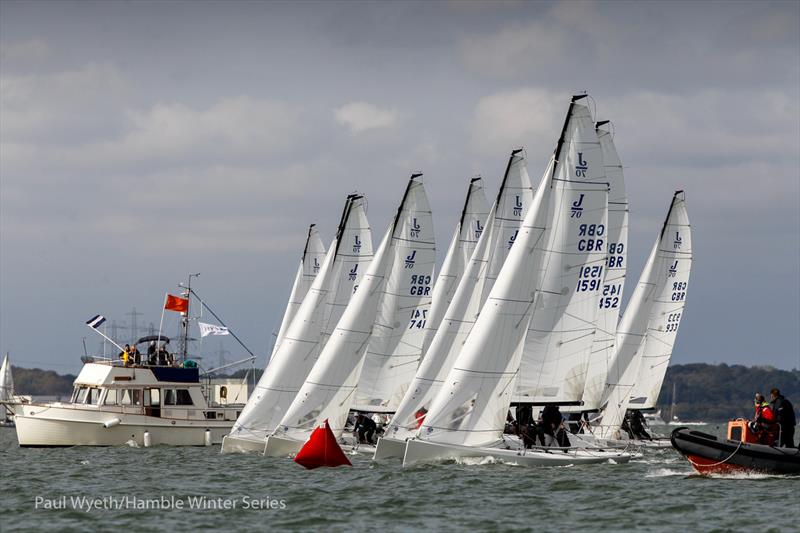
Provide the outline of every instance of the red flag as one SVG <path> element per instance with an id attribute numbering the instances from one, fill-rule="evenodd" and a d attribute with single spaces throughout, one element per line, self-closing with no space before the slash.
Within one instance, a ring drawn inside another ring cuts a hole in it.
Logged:
<path id="1" fill-rule="evenodd" d="M 185 314 L 188 313 L 189 301 L 188 299 L 183 298 L 169 294 L 168 293 L 164 307 L 166 310 L 170 310 L 180 312 Z"/>
<path id="2" fill-rule="evenodd" d="M 293 460 L 308 469 L 312 469 L 324 466 L 329 467 L 334 467 L 344 465 L 353 466 L 337 442 L 335 437 L 328 424 L 327 418 L 320 426 L 313 431 L 309 439 L 297 454 Z"/>

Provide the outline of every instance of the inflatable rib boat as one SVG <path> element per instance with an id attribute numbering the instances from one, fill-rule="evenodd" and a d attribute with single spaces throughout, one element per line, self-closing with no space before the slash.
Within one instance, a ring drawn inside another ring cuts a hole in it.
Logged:
<path id="1" fill-rule="evenodd" d="M 800 474 L 800 448 L 783 448 L 752 442 L 747 442 L 748 438 L 732 439 L 720 439 L 713 435 L 683 427 L 673 430 L 670 438 L 672 444 L 692 465 L 700 474 L 742 472 L 761 472 L 777 474 Z"/>

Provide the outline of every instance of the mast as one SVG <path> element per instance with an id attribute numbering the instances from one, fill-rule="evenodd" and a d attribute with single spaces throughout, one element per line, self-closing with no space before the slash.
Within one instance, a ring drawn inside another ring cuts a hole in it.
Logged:
<path id="1" fill-rule="evenodd" d="M 199 277 L 200 273 L 196 273 L 194 274 L 189 274 L 186 289 L 183 293 L 187 299 L 187 310 L 186 314 L 182 319 L 182 334 L 180 350 L 182 357 L 182 362 L 187 359 L 188 351 L 188 336 L 190 315 L 191 295 L 191 281 L 192 277 Z"/>

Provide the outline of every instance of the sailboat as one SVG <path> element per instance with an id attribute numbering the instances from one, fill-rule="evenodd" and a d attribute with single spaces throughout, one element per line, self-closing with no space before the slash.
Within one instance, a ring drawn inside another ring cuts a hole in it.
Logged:
<path id="1" fill-rule="evenodd" d="M 275 353 L 279 347 L 287 330 L 321 268 L 321 264 L 326 254 L 324 245 L 315 224 L 310 224 L 306 241 L 286 308 L 275 341 L 270 359 Z"/>
<path id="2" fill-rule="evenodd" d="M 416 312 L 416 306 L 429 291 L 434 248 L 434 240 L 430 209 L 420 174 L 412 174 L 397 213 L 389 227 L 353 298 L 347 307 L 331 337 L 275 432 L 268 437 L 264 455 L 281 456 L 296 453 L 314 429 L 327 419 L 335 436 L 341 436 L 361 378 L 361 371 L 367 351 L 387 354 L 395 352 L 389 343 L 398 338 L 395 332 L 414 328 L 419 317 Z M 391 308 L 383 303 L 386 298 L 403 303 L 404 310 L 387 323 L 377 314 Z M 426 271 L 418 275 L 417 259 Z"/>
<path id="3" fill-rule="evenodd" d="M 372 237 L 365 210 L 365 200 L 362 195 L 354 194 L 347 197 L 335 238 L 317 274 L 264 373 L 229 434 L 223 441 L 222 453 L 263 451 L 266 437 L 275 429 L 314 365 L 360 281 L 366 266 L 372 259 Z"/>
<path id="4" fill-rule="evenodd" d="M 683 191 L 676 191 L 659 235 L 652 249 L 633 294 L 618 327 L 615 356 L 608 373 L 607 382 L 601 401 L 602 406 L 597 427 L 592 430 L 596 436 L 606 439 L 619 439 L 623 436 L 620 431 L 627 410 L 651 408 L 655 406 L 671 355 L 684 309 L 692 260 L 691 230 Z"/>
<path id="5" fill-rule="evenodd" d="M 490 456 L 528 465 L 547 465 L 607 462 L 610 458 L 622 463 L 630 458 L 622 453 L 584 452 L 554 453 L 513 449 L 503 443 L 503 431 L 512 396 L 515 392 L 530 324 L 540 310 L 549 308 L 550 301 L 566 293 L 599 292 L 600 283 L 582 284 L 584 279 L 595 279 L 588 261 L 603 261 L 608 195 L 608 184 L 579 179 L 603 166 L 600 150 L 582 152 L 580 140 L 591 136 L 582 126 L 581 116 L 589 110 L 580 102 L 586 95 L 573 96 L 561 136 L 549 165 L 551 170 L 538 188 L 531 207 L 487 301 L 415 438 L 407 441 L 403 462 L 404 466 L 424 461 L 458 457 L 477 457 Z M 563 285 L 556 287 L 547 284 L 549 279 L 557 280 L 563 278 Z M 558 276 L 547 274 L 552 269 Z"/>
<path id="6" fill-rule="evenodd" d="M 18 403 L 18 399 L 15 394 L 14 384 L 11 365 L 8 353 L 4 357 L 0 371 L 0 403 L 3 407 L 3 417 L 0 421 L 0 425 L 7 427 L 13 427 L 14 404 Z"/>
<path id="7" fill-rule="evenodd" d="M 410 180 L 399 212 L 401 217 L 407 215 L 403 211 L 408 211 L 406 232 L 395 236 L 391 244 L 395 257 L 379 297 L 380 301 L 371 337 L 368 344 L 352 409 L 361 412 L 393 413 L 406 391 L 416 371 L 423 354 L 423 345 L 432 296 L 435 259 L 435 242 L 432 215 L 420 176 L 414 180 Z"/>
<path id="8" fill-rule="evenodd" d="M 528 173 L 524 150 L 516 149 L 511 154 L 495 201 L 478 234 L 478 221 L 475 222 L 477 242 L 450 304 L 406 394 L 384 434 L 379 440 L 374 458 L 402 457 L 405 449 L 404 441 L 415 434 L 432 402 L 438 393 L 451 366 L 473 326 L 477 317 L 491 290 L 517 236 L 523 219 L 532 201 L 533 191 Z"/>
<path id="9" fill-rule="evenodd" d="M 540 293 L 526 334 L 513 403 L 537 406 L 581 404 L 590 356 L 597 327 L 596 322 L 606 269 L 606 249 L 608 241 L 607 200 L 600 199 L 596 204 L 584 204 L 587 198 L 579 195 L 575 203 L 562 207 L 570 223 L 564 223 L 564 213 L 554 213 L 549 231 L 551 242 L 545 250 Z M 588 107 L 574 100 L 564 128 L 561 160 L 553 172 L 560 172 L 565 179 L 578 184 L 598 184 L 606 191 L 610 191 L 602 148 Z"/>
<path id="10" fill-rule="evenodd" d="M 615 147 L 609 121 L 597 122 L 596 129 L 602 152 L 605 170 L 605 177 L 609 184 L 607 251 L 604 278 L 597 316 L 595 322 L 596 328 L 592 343 L 591 352 L 582 399 L 583 403 L 579 409 L 585 413 L 597 411 L 605 384 L 610 365 L 615 353 L 617 329 L 622 302 L 627 264 L 628 216 L 628 201 L 625 189 L 622 165 Z"/>

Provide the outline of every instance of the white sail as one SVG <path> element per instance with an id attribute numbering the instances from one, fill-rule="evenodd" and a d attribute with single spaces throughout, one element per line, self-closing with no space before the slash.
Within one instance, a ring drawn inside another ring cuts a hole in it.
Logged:
<path id="1" fill-rule="evenodd" d="M 561 169 L 566 165 L 559 162 L 563 149 L 571 144 L 570 118 L 575 110 L 575 102 L 583 96 L 573 98 L 562 135 L 554 154 L 555 165 L 550 178 L 540 185 L 514 245 L 481 313 L 419 430 L 418 437 L 435 443 L 470 446 L 484 446 L 494 444 L 501 439 L 511 398 L 514 391 L 529 323 L 543 297 L 541 290 L 544 275 L 557 255 L 568 253 L 578 258 L 585 256 L 587 248 L 595 248 L 599 243 L 593 242 L 589 247 L 586 224 L 596 226 L 607 223 L 607 185 L 577 181 Z M 565 276 L 572 270 L 583 269 L 584 265 L 577 260 L 562 262 Z M 574 207 L 591 207 L 581 212 L 580 219 L 573 215 Z M 559 248 L 560 254 L 553 252 L 554 245 Z"/>
<path id="2" fill-rule="evenodd" d="M 588 411 L 598 409 L 610 365 L 614 356 L 617 327 L 622 301 L 627 262 L 628 214 L 628 201 L 625 188 L 622 165 L 613 142 L 613 135 L 606 127 L 608 121 L 597 123 L 597 132 L 603 156 L 606 178 L 609 184 L 609 211 L 608 218 L 606 271 L 596 319 L 597 328 L 593 340 L 584 390 L 582 410 Z"/>
<path id="3" fill-rule="evenodd" d="M 3 361 L 2 366 L 0 366 L 0 401 L 11 402 L 15 394 L 13 378 L 10 360 L 7 353 Z"/>
<path id="4" fill-rule="evenodd" d="M 404 274 L 404 279 L 392 281 L 405 294 L 418 293 L 420 287 L 430 286 L 430 279 L 419 280 L 419 275 L 415 273 L 416 266 L 406 269 L 406 261 L 415 249 L 432 249 L 432 236 L 415 231 L 414 219 L 420 220 L 424 217 L 431 217 L 420 174 L 414 174 L 411 178 L 395 219 L 390 226 L 365 274 L 355 295 L 342 316 L 332 336 L 286 414 L 273 435 L 303 442 L 313 429 L 327 419 L 334 434 L 341 434 L 359 382 L 365 354 L 375 332 L 382 324 L 376 324 L 376 315 L 387 285 L 397 266 Z M 414 320 L 409 313 L 402 317 L 404 328 L 409 328 Z M 408 247 L 419 246 L 410 252 Z"/>
<path id="5" fill-rule="evenodd" d="M 274 355 L 284 337 L 285 333 L 318 273 L 325 256 L 325 248 L 315 224 L 310 224 L 305 245 L 289 299 L 275 342 L 272 353 Z"/>
<path id="6" fill-rule="evenodd" d="M 372 257 L 372 244 L 371 233 L 366 216 L 364 197 L 359 195 L 350 195 L 347 199 L 337 234 L 321 266 L 320 270 L 287 330 L 284 338 L 233 427 L 230 435 L 236 438 L 254 440 L 263 439 L 273 431 L 287 410 L 327 342 L 332 331 L 360 281 L 362 273 Z"/>
<path id="7" fill-rule="evenodd" d="M 396 228 L 391 246 L 395 257 L 383 286 L 372 335 L 365 356 L 355 401 L 357 409 L 393 412 L 403 397 L 418 367 L 422 354 L 426 323 L 430 312 L 435 261 L 435 242 L 432 215 L 423 184 L 420 179 L 411 179 L 398 218 L 394 224 Z"/>
<path id="8" fill-rule="evenodd" d="M 616 437 L 627 408 L 648 408 L 654 406 L 670 359 L 684 307 L 692 261 L 691 231 L 683 191 L 676 191 L 665 221 L 618 327 L 615 356 L 608 373 L 606 386 L 601 401 L 601 437 Z"/>
<path id="9" fill-rule="evenodd" d="M 439 391 L 493 286 L 518 233 L 521 223 L 531 204 L 533 193 L 523 150 L 513 150 L 495 201 L 483 227 L 475 230 L 480 232 L 479 239 L 445 314 L 406 394 L 386 431 L 386 436 L 393 438 L 404 438 L 416 432 L 419 425 L 418 413 L 426 412 Z"/>
<path id="10" fill-rule="evenodd" d="M 486 221 L 488 210 L 486 198 L 481 177 L 471 179 L 461 216 L 453 234 L 451 242 L 433 288 L 431 307 L 426 322 L 422 353 L 426 353 L 452 300 L 456 290 L 479 239 Z"/>
<path id="11" fill-rule="evenodd" d="M 550 227 L 542 278 L 541 297 L 537 300 L 527 332 L 514 401 L 523 403 L 578 402 L 582 399 L 591 349 L 596 328 L 595 324 L 605 272 L 607 234 L 608 192 L 572 197 L 567 189 L 552 198 L 556 209 Z M 589 190 L 608 191 L 603 156 L 589 108 L 576 96 L 571 104 L 562 136 L 563 142 L 559 149 L 562 155 L 556 166 L 555 177 L 571 182 L 602 185 Z"/>

